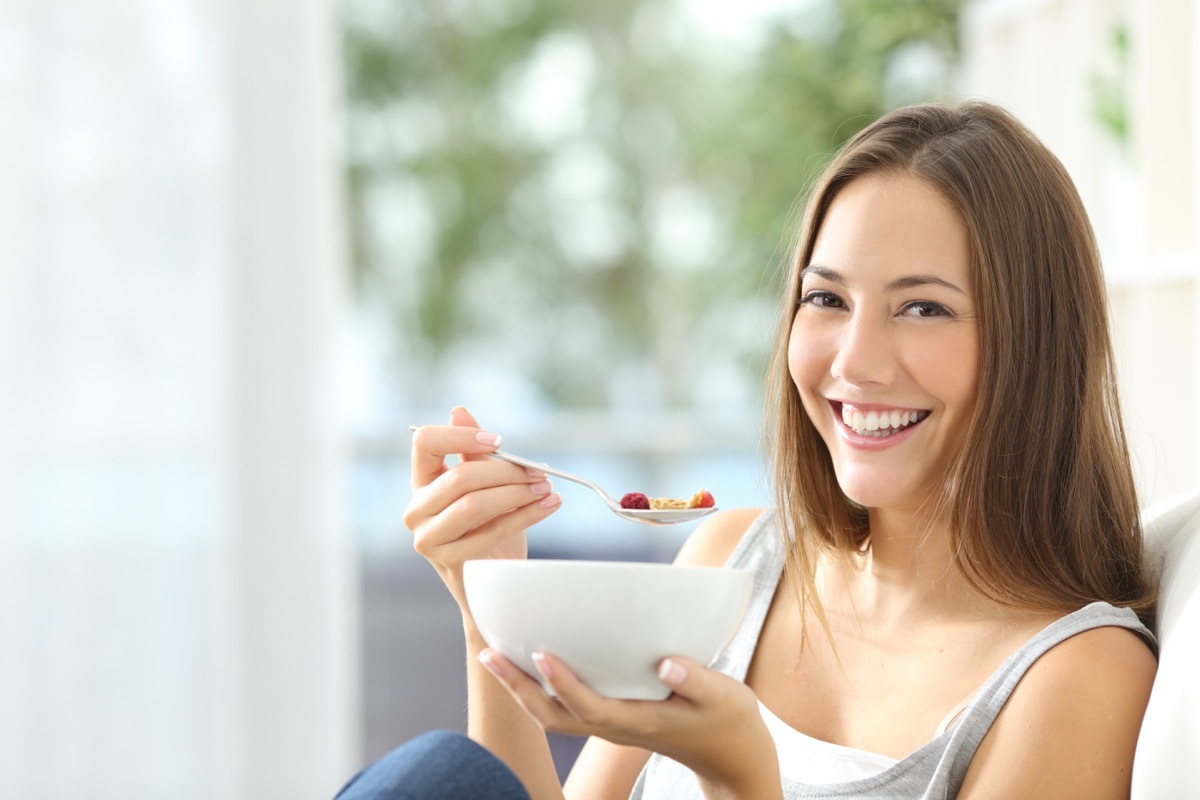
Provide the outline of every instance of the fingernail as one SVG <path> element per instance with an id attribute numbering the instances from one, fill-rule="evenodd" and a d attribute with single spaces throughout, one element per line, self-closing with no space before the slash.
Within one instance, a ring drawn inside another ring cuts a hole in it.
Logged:
<path id="1" fill-rule="evenodd" d="M 546 473 L 542 471 L 530 468 L 527 468 L 527 473 L 529 477 L 536 479 L 546 478 Z"/>
<path id="2" fill-rule="evenodd" d="M 501 675 L 498 664 L 494 660 L 492 651 L 488 648 L 479 653 L 477 657 L 480 663 L 496 678 L 501 678 Z"/>
<path id="3" fill-rule="evenodd" d="M 548 481 L 542 481 L 538 483 L 530 484 L 529 487 L 532 493 L 536 496 L 541 496 L 549 494 L 552 489 L 552 484 Z"/>
<path id="4" fill-rule="evenodd" d="M 544 497 L 540 503 L 541 507 L 550 508 L 556 506 L 561 503 L 561 495 L 558 493 L 554 493 Z"/>
<path id="5" fill-rule="evenodd" d="M 501 441 L 502 437 L 496 434 L 482 431 L 476 433 L 475 438 L 478 443 L 487 446 L 493 446 L 498 447 Z"/>
<path id="6" fill-rule="evenodd" d="M 551 680 L 552 676 L 551 666 L 545 656 L 541 652 L 532 653 L 532 660 L 539 674 L 547 681 Z"/>
<path id="7" fill-rule="evenodd" d="M 670 659 L 664 659 L 660 664 L 658 672 L 659 679 L 665 683 L 672 686 L 676 686 L 682 683 L 687 677 L 687 671 L 682 665 Z"/>

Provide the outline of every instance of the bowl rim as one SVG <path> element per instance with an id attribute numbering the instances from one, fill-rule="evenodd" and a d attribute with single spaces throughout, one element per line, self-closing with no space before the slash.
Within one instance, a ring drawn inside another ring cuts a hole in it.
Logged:
<path id="1" fill-rule="evenodd" d="M 499 569 L 532 570 L 547 567 L 554 569 L 581 569 L 607 571 L 665 571 L 703 573 L 726 573 L 754 575 L 753 570 L 726 566 L 696 565 L 684 565 L 667 562 L 653 562 L 554 558 L 550 559 L 496 559 L 484 558 L 467 560 L 463 564 L 464 569 L 473 564 L 472 570 L 483 569 Z"/>

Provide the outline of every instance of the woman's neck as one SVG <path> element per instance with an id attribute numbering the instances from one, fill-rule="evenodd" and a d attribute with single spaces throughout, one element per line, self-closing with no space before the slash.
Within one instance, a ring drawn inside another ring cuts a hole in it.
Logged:
<path id="1" fill-rule="evenodd" d="M 836 582 L 842 586 L 845 598 L 856 616 L 883 626 L 902 628 L 918 620 L 928 620 L 931 616 L 950 617 L 996 613 L 995 605 L 978 594 L 965 580 L 953 562 L 950 530 L 947 526 L 916 515 L 872 510 L 870 514 L 870 533 L 868 545 L 863 552 L 836 560 Z"/>

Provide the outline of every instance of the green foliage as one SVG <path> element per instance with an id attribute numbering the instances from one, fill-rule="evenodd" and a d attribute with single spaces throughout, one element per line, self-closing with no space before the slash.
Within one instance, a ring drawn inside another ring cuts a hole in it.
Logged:
<path id="1" fill-rule="evenodd" d="M 1109 47 L 1113 65 L 1112 72 L 1094 71 L 1089 78 L 1092 118 L 1116 143 L 1126 157 L 1131 157 L 1132 137 L 1129 121 L 1129 101 L 1126 83 L 1132 67 L 1132 55 L 1129 33 L 1126 25 L 1119 25 L 1112 30 L 1109 40 Z"/>
<path id="2" fill-rule="evenodd" d="M 354 264 L 363 301 L 385 309 L 403 346 L 406 371 L 433 377 L 408 390 L 436 395 L 438 367 L 466 354 L 526 375 L 549 403 L 576 408 L 609 406 L 628 383 L 659 407 L 684 408 L 700 404 L 702 381 L 741 381 L 753 396 L 769 342 L 776 288 L 773 277 L 789 246 L 795 207 L 829 153 L 873 117 L 892 106 L 944 93 L 956 55 L 958 0 L 814 0 L 775 20 L 756 44 L 738 44 L 700 29 L 675 3 L 626 0 L 450 0 L 446 2 L 346 0 L 344 45 L 347 103 L 347 185 Z M 926 64 L 922 80 L 905 82 L 905 65 Z"/>

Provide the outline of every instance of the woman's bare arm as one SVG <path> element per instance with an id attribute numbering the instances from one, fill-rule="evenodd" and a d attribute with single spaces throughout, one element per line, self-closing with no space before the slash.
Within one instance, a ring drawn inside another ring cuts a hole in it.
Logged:
<path id="1" fill-rule="evenodd" d="M 503 761 L 516 773 L 534 800 L 558 800 L 564 796 L 560 785 L 545 731 L 526 713 L 498 681 L 492 677 L 478 660 L 478 655 L 487 645 L 469 617 L 464 620 L 467 647 L 468 721 L 468 736 L 482 744 Z"/>
<path id="2" fill-rule="evenodd" d="M 1037 661 L 1021 681 L 978 749 L 959 795 L 962 800 L 1001 800 L 1037 797 L 1061 800 L 1124 800 L 1129 797 L 1134 751 L 1157 665 L 1145 643 L 1133 632 L 1113 626 L 1082 632 L 1051 649 Z"/>
<path id="3" fill-rule="evenodd" d="M 448 426 L 425 426 L 415 433 L 412 454 L 412 498 L 405 512 L 405 524 L 414 536 L 414 547 L 435 568 L 462 611 L 467 655 L 468 733 L 509 765 L 534 797 L 554 800 L 563 797 L 544 732 L 497 682 L 491 678 L 477 657 L 486 646 L 469 613 L 462 580 L 462 563 L 473 558 L 524 558 L 527 551 L 525 529 L 552 514 L 558 507 L 558 500 L 543 476 L 490 458 L 488 454 L 498 446 L 498 437 L 482 432 L 474 418 L 463 408 L 454 409 Z M 461 463 L 451 466 L 445 459 L 460 455 Z"/>

